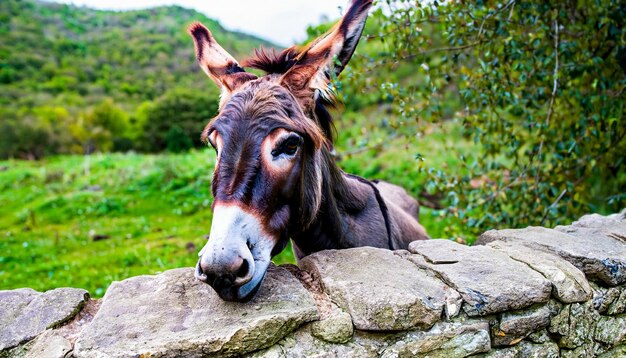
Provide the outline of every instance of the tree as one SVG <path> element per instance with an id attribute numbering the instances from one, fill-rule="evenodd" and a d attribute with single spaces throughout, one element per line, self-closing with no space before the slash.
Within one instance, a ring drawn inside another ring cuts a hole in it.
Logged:
<path id="1" fill-rule="evenodd" d="M 480 153 L 457 153 L 465 167 L 462 174 L 425 168 L 429 176 L 428 189 L 446 194 L 447 201 L 442 216 L 454 218 L 477 234 L 487 228 L 504 226 L 551 225 L 566 223 L 586 212 L 621 210 L 626 204 L 626 121 L 624 117 L 626 110 L 626 3 L 612 0 L 548 2 L 534 0 L 527 1 L 422 3 L 417 1 L 387 0 L 372 22 L 378 26 L 378 33 L 373 33 L 352 68 L 359 72 L 388 74 L 408 68 L 419 69 L 419 75 L 410 77 L 412 82 L 390 75 L 382 79 L 372 76 L 347 75 L 343 83 L 349 95 L 367 88 L 393 104 L 394 113 L 411 124 L 404 129 L 414 132 L 418 120 L 438 123 L 458 116 L 464 127 L 464 135 L 475 140 L 481 147 Z"/>
<path id="2" fill-rule="evenodd" d="M 49 147 L 51 140 L 50 128 L 42 125 L 36 118 L 30 116 L 21 119 L 20 121 L 10 120 L 6 120 L 0 121 L 0 158 L 9 158 L 14 157 L 32 160 L 39 159 L 43 157 Z"/>
<path id="3" fill-rule="evenodd" d="M 200 135 L 207 122 L 217 113 L 218 101 L 219 96 L 216 90 L 198 91 L 191 89 L 178 88 L 170 91 L 158 99 L 150 106 L 144 105 L 136 118 L 142 118 L 143 128 L 141 141 L 146 144 L 149 151 L 161 151 L 166 149 L 177 151 L 188 149 L 190 145 L 201 146 Z"/>
<path id="4" fill-rule="evenodd" d="M 96 151 L 106 152 L 112 150 L 115 141 L 124 138 L 125 133 L 129 125 L 127 116 L 124 111 L 117 107 L 111 99 L 106 99 L 95 107 L 78 117 L 77 121 L 70 125 L 70 130 L 74 138 L 82 147 L 84 153 L 90 153 Z"/>

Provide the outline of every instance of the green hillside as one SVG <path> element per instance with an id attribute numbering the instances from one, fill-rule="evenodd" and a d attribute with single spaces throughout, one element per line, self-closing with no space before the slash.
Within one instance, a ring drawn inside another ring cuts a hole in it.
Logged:
<path id="1" fill-rule="evenodd" d="M 125 12 L 105 11 L 54 3 L 16 0 L 2 0 L 0 5 L 0 133 L 0 157 L 40 157 L 46 154 L 81 152 L 85 149 L 106 150 L 110 148 L 160 150 L 164 143 L 155 143 L 153 147 L 135 148 L 132 142 L 137 142 L 143 127 L 142 121 L 151 120 L 148 108 L 163 98 L 179 98 L 198 107 L 197 102 L 210 109 L 196 114 L 193 119 L 183 118 L 180 130 L 195 140 L 195 135 L 189 127 L 199 131 L 206 117 L 214 115 L 217 91 L 199 70 L 195 62 L 193 44 L 186 32 L 187 24 L 197 20 L 207 25 L 228 51 L 241 57 L 260 45 L 273 46 L 266 41 L 249 35 L 226 30 L 217 22 L 193 10 L 172 6 Z M 91 138 L 79 129 L 93 132 L 95 128 L 107 133 Z M 118 129 L 105 124 L 117 119 L 122 122 Z M 197 126 L 185 126 L 185 120 L 197 121 Z M 38 141 L 48 145 L 37 145 Z"/>

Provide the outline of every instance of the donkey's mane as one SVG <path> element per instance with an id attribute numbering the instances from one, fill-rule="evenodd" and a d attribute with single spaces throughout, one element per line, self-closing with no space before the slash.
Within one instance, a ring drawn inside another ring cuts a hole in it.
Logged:
<path id="1" fill-rule="evenodd" d="M 294 46 L 278 52 L 273 48 L 268 49 L 261 47 L 254 50 L 254 55 L 242 62 L 242 66 L 261 70 L 265 72 L 269 75 L 274 74 L 284 74 L 290 70 L 297 62 L 297 58 L 301 50 Z M 335 97 L 330 89 L 322 95 L 316 92 L 313 108 L 309 114 L 318 124 L 331 144 L 333 143 L 336 130 L 330 110 L 336 107 Z"/>
<path id="2" fill-rule="evenodd" d="M 243 61 L 242 66 L 261 70 L 269 74 L 283 74 L 293 67 L 296 62 L 296 58 L 301 52 L 295 47 L 291 47 L 279 52 L 278 52 L 273 48 L 268 49 L 261 47 L 254 50 L 254 55 L 251 57 Z"/>

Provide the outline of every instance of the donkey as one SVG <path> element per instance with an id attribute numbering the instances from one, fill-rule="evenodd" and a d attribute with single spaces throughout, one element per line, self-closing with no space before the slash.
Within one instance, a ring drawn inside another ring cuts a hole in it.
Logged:
<path id="1" fill-rule="evenodd" d="M 200 252 L 194 276 L 210 285 L 223 300 L 244 302 L 252 298 L 262 283 L 271 258 L 283 250 L 291 238 L 297 259 L 317 251 L 365 246 L 392 249 L 405 249 L 411 241 L 429 238 L 417 220 L 419 204 L 400 187 L 380 181 L 370 181 L 342 172 L 334 161 L 332 119 L 327 108 L 334 103 L 329 85 L 332 76 L 339 74 L 351 58 L 363 30 L 373 0 L 354 0 L 342 20 L 330 31 L 302 49 L 292 47 L 278 53 L 261 49 L 241 65 L 267 72 L 262 78 L 247 72 L 216 41 L 209 30 L 200 23 L 192 23 L 188 30 L 194 41 L 197 59 L 201 68 L 221 89 L 219 112 L 204 129 L 202 136 L 215 150 L 217 158 L 212 182 L 213 202 L 213 219 L 208 242 Z"/>

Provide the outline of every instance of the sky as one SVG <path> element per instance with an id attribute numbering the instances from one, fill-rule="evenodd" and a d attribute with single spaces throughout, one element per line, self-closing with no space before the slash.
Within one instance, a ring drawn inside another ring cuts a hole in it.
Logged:
<path id="1" fill-rule="evenodd" d="M 92 8 L 114 10 L 140 9 L 164 5 L 177 5 L 194 9 L 220 21 L 227 29 L 240 31 L 258 36 L 285 47 L 306 39 L 306 29 L 308 25 L 319 24 L 322 19 L 338 19 L 342 14 L 341 8 L 346 9 L 349 0 L 205 0 L 61 0 L 51 0 L 57 2 L 78 5 L 84 5 Z"/>

